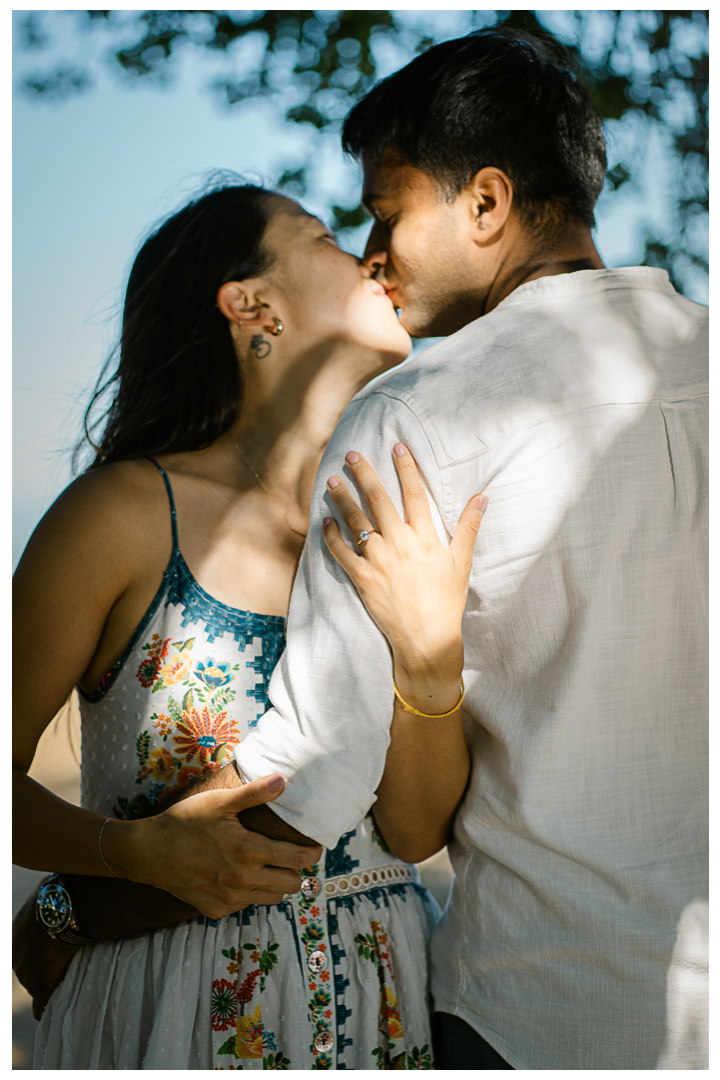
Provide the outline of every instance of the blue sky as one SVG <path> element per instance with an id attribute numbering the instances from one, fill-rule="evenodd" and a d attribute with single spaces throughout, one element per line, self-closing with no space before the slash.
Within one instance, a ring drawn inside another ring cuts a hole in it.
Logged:
<path id="1" fill-rule="evenodd" d="M 130 86 L 106 73 L 92 91 L 62 104 L 34 102 L 15 95 L 13 113 L 13 223 L 14 283 L 13 287 L 14 439 L 13 562 L 17 560 L 35 524 L 72 476 L 69 460 L 89 390 L 114 339 L 125 279 L 139 243 L 152 224 L 179 204 L 210 169 L 227 168 L 273 183 L 291 157 L 300 156 L 310 132 L 283 122 L 269 101 L 229 110 L 222 108 L 208 91 L 209 67 L 187 54 L 171 87 Z M 602 197 L 598 209 L 597 243 L 607 265 L 631 265 L 640 255 L 643 222 L 662 217 L 669 200 L 672 171 L 661 139 L 648 137 L 629 121 L 609 126 L 611 163 L 621 157 L 628 142 L 644 139 L 645 171 L 641 188 Z M 317 159 L 312 193 L 303 201 L 312 211 L 325 214 L 331 193 L 344 188 L 350 205 L 358 179 L 355 167 L 343 161 L 336 141 L 325 145 Z M 463 31 L 466 11 L 405 13 L 434 22 L 448 38 Z M 699 280 L 692 298 L 707 303 L 706 287 Z M 404 58 L 389 56 L 386 61 L 390 68 Z M 363 242 L 362 232 L 353 238 L 353 247 Z M 16 75 L 29 63 L 19 58 Z"/>

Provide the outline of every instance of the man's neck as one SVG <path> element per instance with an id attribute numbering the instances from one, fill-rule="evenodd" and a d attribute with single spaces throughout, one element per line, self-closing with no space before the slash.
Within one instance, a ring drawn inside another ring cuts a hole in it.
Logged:
<path id="1" fill-rule="evenodd" d="M 496 307 L 519 286 L 542 277 L 559 275 L 585 270 L 604 269 L 604 264 L 593 242 L 590 230 L 585 227 L 576 227 L 566 235 L 561 243 L 551 249 L 529 244 L 508 245 L 506 254 L 501 260 L 491 285 L 486 295 L 483 314 L 487 314 Z"/>

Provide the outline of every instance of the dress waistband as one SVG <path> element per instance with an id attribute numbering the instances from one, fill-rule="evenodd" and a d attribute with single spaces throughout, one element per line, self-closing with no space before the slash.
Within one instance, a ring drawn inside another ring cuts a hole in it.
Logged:
<path id="1" fill-rule="evenodd" d="M 323 886 L 325 896 L 329 898 L 356 893 L 379 887 L 410 882 L 419 883 L 420 877 L 416 867 L 411 865 L 395 864 L 387 864 L 379 867 L 358 870 L 347 874 L 325 879 Z"/>

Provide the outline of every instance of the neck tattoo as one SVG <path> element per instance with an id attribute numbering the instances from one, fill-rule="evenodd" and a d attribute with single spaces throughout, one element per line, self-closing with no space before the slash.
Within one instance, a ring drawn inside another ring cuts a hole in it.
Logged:
<path id="1" fill-rule="evenodd" d="M 263 359 L 268 356 L 271 351 L 271 344 L 264 339 L 263 335 L 260 334 L 252 336 L 250 346 L 255 355 L 259 359 Z"/>

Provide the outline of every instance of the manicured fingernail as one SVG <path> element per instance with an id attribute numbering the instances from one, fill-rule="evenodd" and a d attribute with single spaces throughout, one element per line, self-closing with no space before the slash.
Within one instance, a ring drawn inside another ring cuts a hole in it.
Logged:
<path id="1" fill-rule="evenodd" d="M 484 495 L 478 499 L 476 506 L 478 511 L 484 512 L 487 506 L 489 500 L 488 496 Z"/>
<path id="2" fill-rule="evenodd" d="M 333 520 L 329 517 L 325 517 L 322 522 L 323 527 L 327 527 L 331 522 Z"/>
<path id="3" fill-rule="evenodd" d="M 351 451 L 346 454 L 346 460 L 349 464 L 353 464 L 357 463 L 360 459 L 360 454 L 354 451 Z"/>
<path id="4" fill-rule="evenodd" d="M 279 791 L 284 785 L 284 778 L 279 774 L 275 774 L 268 779 L 267 784 L 268 789 L 273 792 Z"/>
<path id="5" fill-rule="evenodd" d="M 398 456 L 404 456 L 406 453 L 406 448 L 403 444 L 398 442 L 393 446 L 394 453 Z"/>
<path id="6" fill-rule="evenodd" d="M 331 476 L 327 482 L 327 486 L 331 489 L 336 488 L 340 483 L 340 479 L 336 476 Z"/>

